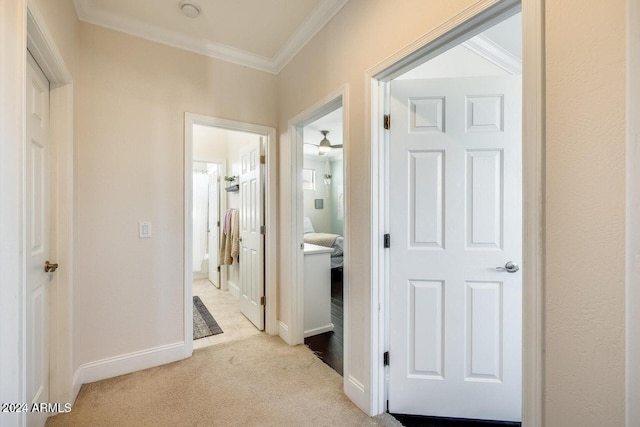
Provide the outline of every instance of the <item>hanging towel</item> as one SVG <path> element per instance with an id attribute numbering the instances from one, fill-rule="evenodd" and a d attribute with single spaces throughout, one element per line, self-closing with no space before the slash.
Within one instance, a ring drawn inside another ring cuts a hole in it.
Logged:
<path id="1" fill-rule="evenodd" d="M 235 209 L 228 209 L 229 222 L 228 225 L 223 232 L 221 243 L 221 249 L 222 265 L 232 265 L 234 260 L 238 258 L 239 252 L 239 212 Z"/>
<path id="2" fill-rule="evenodd" d="M 240 235 L 239 228 L 240 230 L 239 223 L 240 223 L 239 212 L 238 210 L 234 210 L 231 215 L 230 227 L 231 249 L 231 253 L 232 263 L 234 258 L 237 261 L 239 261 L 238 257 L 239 253 L 239 239 Z"/>

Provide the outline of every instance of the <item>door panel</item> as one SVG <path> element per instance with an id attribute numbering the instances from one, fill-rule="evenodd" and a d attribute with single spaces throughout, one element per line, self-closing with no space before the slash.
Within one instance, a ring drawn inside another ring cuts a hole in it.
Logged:
<path id="1" fill-rule="evenodd" d="M 50 180 L 49 169 L 50 155 L 49 130 L 49 83 L 33 58 L 28 53 L 27 82 L 27 139 L 25 156 L 26 240 L 26 340 L 26 370 L 27 404 L 49 402 L 49 299 L 48 288 L 52 275 L 44 271 L 44 266 L 50 255 Z M 46 419 L 46 413 L 28 413 L 27 426 L 42 426 Z"/>
<path id="2" fill-rule="evenodd" d="M 260 330 L 264 330 L 264 306 L 261 301 L 264 294 L 264 237 L 261 233 L 261 227 L 263 223 L 263 210 L 262 175 L 260 159 L 262 143 L 259 137 L 241 152 L 240 195 L 241 199 L 240 218 L 240 301 L 241 312 Z"/>
<path id="3" fill-rule="evenodd" d="M 515 421 L 521 419 L 521 274 L 496 270 L 510 260 L 520 264 L 522 239 L 521 184 L 521 77 L 505 77 L 393 81 L 391 85 L 391 113 L 393 120 L 390 137 L 389 182 L 390 229 L 392 245 L 389 252 L 390 367 L 389 374 L 389 412 L 447 417 Z"/>

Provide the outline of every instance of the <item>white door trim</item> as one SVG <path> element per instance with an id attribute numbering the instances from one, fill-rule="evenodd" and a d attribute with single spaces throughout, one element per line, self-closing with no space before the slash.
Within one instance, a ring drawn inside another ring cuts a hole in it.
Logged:
<path id="1" fill-rule="evenodd" d="M 544 16 L 543 0 L 522 0 L 523 26 L 523 99 L 528 100 L 523 106 L 523 341 L 523 426 L 543 426 L 543 376 L 544 332 L 543 328 L 544 214 L 544 36 L 543 24 Z M 371 106 L 370 128 L 371 153 L 372 211 L 372 243 L 371 262 L 372 268 L 371 310 L 372 316 L 370 398 L 368 405 L 371 415 L 382 413 L 386 408 L 386 381 L 382 356 L 387 347 L 386 324 L 389 309 L 386 305 L 388 262 L 382 243 L 382 236 L 387 231 L 388 208 L 385 203 L 387 192 L 386 184 L 388 140 L 382 125 L 382 116 L 387 113 L 388 82 L 416 64 L 436 56 L 458 42 L 462 36 L 478 33 L 497 22 L 520 4 L 517 0 L 486 0 L 480 1 L 367 72 L 370 82 L 366 89 L 366 100 Z"/>
<path id="2" fill-rule="evenodd" d="M 627 95 L 626 116 L 626 261 L 626 346 L 626 394 L 625 408 L 626 416 L 626 427 L 632 427 L 640 418 L 640 407 L 637 403 L 640 399 L 640 251 L 640 226 L 638 222 L 640 215 L 640 188 L 638 184 L 640 177 L 640 146 L 640 82 L 637 77 L 640 73 L 640 4 L 633 0 L 627 0 L 626 71 L 626 91 Z"/>
<path id="3" fill-rule="evenodd" d="M 345 86 L 330 94 L 289 120 L 288 125 L 290 135 L 291 177 L 290 184 L 292 211 L 290 234 L 294 239 L 291 249 L 291 269 L 288 276 L 295 279 L 291 281 L 289 315 L 290 322 L 289 329 L 283 338 L 290 345 L 302 344 L 304 340 L 304 325 L 303 308 L 304 304 L 303 291 L 303 272 L 304 254 L 300 245 L 303 241 L 303 226 L 302 221 L 303 215 L 302 172 L 304 162 L 303 157 L 303 127 L 343 106 L 343 129 L 347 129 L 347 87 Z M 347 248 L 349 243 L 348 215 L 345 214 L 344 233 L 344 277 L 343 287 L 347 290 L 349 253 Z M 346 183 L 348 159 L 348 132 L 343 132 L 343 170 Z M 348 339 L 347 332 L 347 295 L 345 294 L 344 312 L 345 336 L 344 348 L 346 353 Z M 345 201 L 348 198 L 345 184 Z"/>
<path id="4" fill-rule="evenodd" d="M 73 261 L 74 201 L 74 108 L 73 79 L 35 2 L 28 1 L 27 10 L 27 47 L 50 82 L 51 195 L 51 260 L 61 265 L 50 283 L 50 402 L 73 402 L 77 394 L 73 382 L 73 278 L 74 266 Z"/>
<path id="5" fill-rule="evenodd" d="M 277 335 L 279 330 L 277 321 L 276 244 L 277 231 L 276 212 L 277 203 L 276 182 L 276 133 L 275 128 L 185 112 L 184 171 L 184 345 L 185 357 L 189 357 L 193 350 L 193 324 L 192 283 L 193 279 L 192 266 L 193 236 L 191 211 L 192 201 L 193 125 L 197 124 L 231 130 L 257 134 L 265 137 L 266 141 L 265 149 L 266 153 L 265 218 L 266 231 L 265 244 L 265 332 L 270 335 Z"/>

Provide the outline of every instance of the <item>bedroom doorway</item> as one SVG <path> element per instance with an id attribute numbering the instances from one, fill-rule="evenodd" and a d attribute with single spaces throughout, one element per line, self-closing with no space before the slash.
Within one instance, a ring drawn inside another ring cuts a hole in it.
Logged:
<path id="1" fill-rule="evenodd" d="M 344 254 L 344 168 L 343 141 L 343 107 L 339 108 L 303 127 L 303 185 L 304 297 L 304 343 L 311 348 L 317 356 L 343 376 L 344 321 L 343 300 Z"/>
<path id="2" fill-rule="evenodd" d="M 275 164 L 274 151 L 275 131 L 271 128 L 186 113 L 185 118 L 185 333 L 185 344 L 189 347 L 188 351 L 217 343 L 245 338 L 264 330 L 269 334 L 274 335 L 275 317 L 275 272 L 273 268 L 274 242 L 268 236 L 275 236 Z"/>
<path id="3" fill-rule="evenodd" d="M 295 188 L 292 236 L 296 236 L 294 263 L 295 273 L 293 323 L 295 327 L 292 336 L 294 343 L 306 343 L 319 358 L 342 376 L 344 372 L 345 346 L 344 324 L 348 314 L 344 311 L 348 276 L 346 238 L 347 234 L 346 213 L 345 175 L 347 162 L 345 156 L 346 139 L 344 131 L 345 125 L 344 91 L 341 90 L 300 115 L 293 122 L 296 177 Z"/>

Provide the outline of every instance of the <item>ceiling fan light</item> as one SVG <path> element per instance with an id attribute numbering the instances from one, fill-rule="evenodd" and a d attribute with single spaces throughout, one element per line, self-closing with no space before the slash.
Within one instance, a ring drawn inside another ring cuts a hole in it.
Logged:
<path id="1" fill-rule="evenodd" d="M 332 149 L 331 143 L 329 141 L 326 136 L 329 131 L 323 130 L 320 132 L 322 133 L 324 137 L 320 142 L 318 147 L 318 151 L 320 155 L 323 155 L 329 153 Z"/>
<path id="2" fill-rule="evenodd" d="M 190 18 L 195 18 L 200 15 L 201 10 L 200 6 L 197 4 L 191 1 L 187 0 L 183 0 L 180 4 L 180 8 L 185 16 L 189 17 Z"/>

